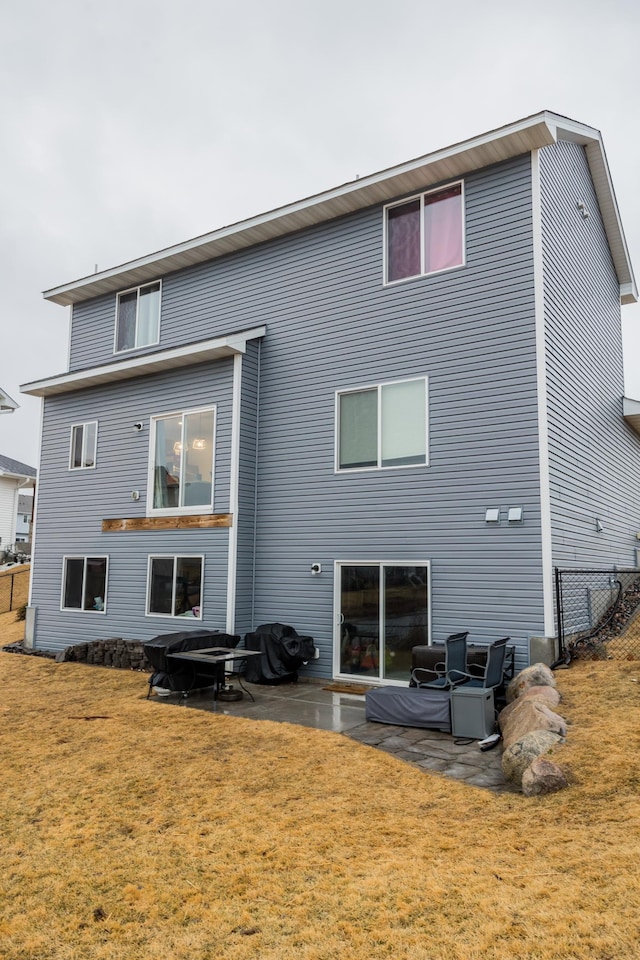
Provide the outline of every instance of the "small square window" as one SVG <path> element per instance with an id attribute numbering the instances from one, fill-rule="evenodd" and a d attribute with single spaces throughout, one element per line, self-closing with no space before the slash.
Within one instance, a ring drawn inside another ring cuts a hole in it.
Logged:
<path id="1" fill-rule="evenodd" d="M 155 344 L 159 342 L 160 303 L 161 283 L 157 282 L 121 293 L 117 296 L 115 353 Z"/>
<path id="2" fill-rule="evenodd" d="M 427 382 L 425 377 L 411 380 L 393 382 L 359 390 L 343 391 L 338 394 L 337 425 L 337 470 L 399 467 L 427 464 Z"/>
<path id="3" fill-rule="evenodd" d="M 425 193 L 418 197 L 389 206 L 385 211 L 386 249 L 386 282 L 390 283 L 457 267 L 464 263 L 463 197 L 462 184 L 458 183 L 446 188 Z"/>
<path id="4" fill-rule="evenodd" d="M 97 433 L 98 425 L 97 420 L 85 423 L 76 424 L 71 427 L 69 470 L 94 468 L 96 464 Z"/>
<path id="5" fill-rule="evenodd" d="M 152 616 L 183 617 L 202 619 L 202 585 L 203 557 L 169 556 L 149 556 L 147 614 Z"/>
<path id="6" fill-rule="evenodd" d="M 63 563 L 62 609 L 106 613 L 106 600 L 108 559 L 105 555 L 101 557 L 84 557 L 65 557 Z"/>

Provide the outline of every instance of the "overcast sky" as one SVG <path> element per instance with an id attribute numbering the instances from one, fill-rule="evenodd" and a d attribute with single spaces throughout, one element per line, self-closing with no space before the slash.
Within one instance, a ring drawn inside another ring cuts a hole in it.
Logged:
<path id="1" fill-rule="evenodd" d="M 535 4 L 498 0 L 445 4 L 431 0 L 185 0 L 181 5 L 172 0 L 0 0 L 2 41 L 0 64 L 0 268 L 1 288 L 0 385 L 22 406 L 15 414 L 0 417 L 0 453 L 37 465 L 40 400 L 19 394 L 19 384 L 64 372 L 67 364 L 68 309 L 43 301 L 41 291 L 123 262 L 451 144 L 547 108 L 602 130 L 630 253 L 640 275 L 639 103 L 638 43 L 640 4 L 635 0 L 538 0 Z M 640 306 L 623 307 L 626 394 L 640 399 Z"/>

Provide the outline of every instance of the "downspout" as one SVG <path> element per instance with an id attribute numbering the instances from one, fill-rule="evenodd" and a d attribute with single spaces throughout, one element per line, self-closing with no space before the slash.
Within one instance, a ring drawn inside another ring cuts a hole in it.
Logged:
<path id="1" fill-rule="evenodd" d="M 240 432 L 242 385 L 242 353 L 235 353 L 233 359 L 232 418 L 231 435 L 229 501 L 229 512 L 233 518 L 229 528 L 228 551 L 227 605 L 226 620 L 226 633 L 234 634 L 237 581 L 238 523 L 239 493 L 240 439 Z"/>

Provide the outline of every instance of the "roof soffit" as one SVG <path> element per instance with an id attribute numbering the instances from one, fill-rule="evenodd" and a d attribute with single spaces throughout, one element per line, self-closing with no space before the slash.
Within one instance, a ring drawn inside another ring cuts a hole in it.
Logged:
<path id="1" fill-rule="evenodd" d="M 547 111 L 541 113 L 436 152 L 342 185 L 336 188 L 234 224 L 110 269 L 46 291 L 43 297 L 61 305 L 68 305 L 144 283 L 174 271 L 220 257 L 398 197 L 555 143 L 557 139 L 567 139 L 585 146 L 614 261 L 621 287 L 622 302 L 633 302 L 638 298 L 635 282 L 600 134 L 597 130 Z"/>
<path id="2" fill-rule="evenodd" d="M 91 387 L 98 386 L 216 360 L 246 352 L 247 342 L 265 335 L 267 327 L 263 326 L 230 335 L 124 360 L 104 365 L 63 374 L 50 378 L 21 385 L 21 392 L 30 395 L 44 397 L 53 396 Z"/>

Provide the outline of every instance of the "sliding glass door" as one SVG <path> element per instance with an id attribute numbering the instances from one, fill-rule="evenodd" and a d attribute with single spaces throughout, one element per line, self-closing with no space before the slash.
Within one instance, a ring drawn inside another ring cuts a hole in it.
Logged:
<path id="1" fill-rule="evenodd" d="M 411 650 L 414 645 L 429 643 L 429 564 L 410 565 L 396 562 L 362 563 L 337 563 L 336 592 L 338 605 L 337 672 L 342 675 L 353 675 L 381 680 L 408 682 L 411 668 Z"/>

